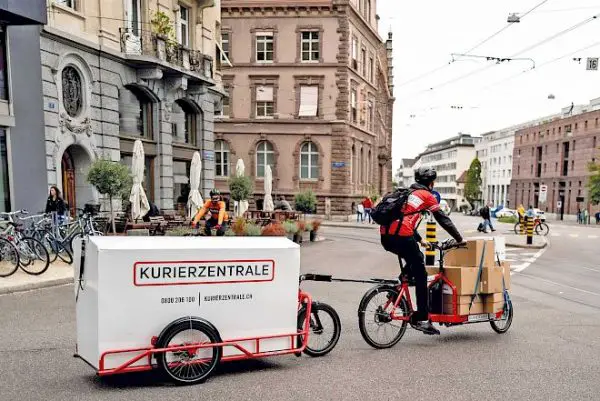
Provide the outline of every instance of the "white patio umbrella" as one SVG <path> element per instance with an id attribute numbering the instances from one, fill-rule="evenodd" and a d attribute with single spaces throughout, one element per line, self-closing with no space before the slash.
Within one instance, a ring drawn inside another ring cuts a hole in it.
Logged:
<path id="1" fill-rule="evenodd" d="M 135 221 L 146 215 L 150 209 L 150 206 L 142 184 L 144 178 L 145 158 L 142 142 L 140 140 L 136 140 L 134 144 L 131 169 L 132 173 L 133 183 L 130 196 L 132 219 Z"/>
<path id="2" fill-rule="evenodd" d="M 199 152 L 195 151 L 193 155 L 190 170 L 190 191 L 187 204 L 188 212 L 188 217 L 193 218 L 198 210 L 203 204 L 203 200 L 199 190 L 201 175 L 202 164 Z"/>
<path id="3" fill-rule="evenodd" d="M 241 216 L 247 211 L 249 207 L 248 202 L 247 200 L 242 200 L 238 202 L 236 200 L 234 203 L 234 207 L 236 211 L 236 216 Z M 245 166 L 243 161 L 240 157 L 237 162 L 236 167 L 236 176 L 240 177 L 244 175 L 245 173 Z"/>
<path id="4" fill-rule="evenodd" d="M 268 212 L 274 211 L 274 205 L 272 197 L 272 170 L 270 165 L 266 165 L 265 168 L 264 187 L 265 195 L 263 207 L 263 211 Z"/>

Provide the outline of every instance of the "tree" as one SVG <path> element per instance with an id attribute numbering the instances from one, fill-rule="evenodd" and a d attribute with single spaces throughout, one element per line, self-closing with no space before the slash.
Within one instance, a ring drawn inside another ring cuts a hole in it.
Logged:
<path id="1" fill-rule="evenodd" d="M 115 218 L 113 208 L 113 198 L 117 197 L 121 198 L 127 190 L 131 188 L 131 183 L 132 179 L 128 167 L 119 163 L 101 159 L 94 162 L 90 168 L 87 178 L 88 182 L 94 186 L 100 193 L 109 197 L 112 226 L 113 233 L 116 233 Z"/>
<path id="2" fill-rule="evenodd" d="M 303 192 L 297 193 L 295 196 L 295 209 L 307 213 L 315 213 L 317 206 L 317 199 L 315 194 L 312 191 L 308 190 Z"/>
<path id="3" fill-rule="evenodd" d="M 482 182 L 481 175 L 481 164 L 477 157 L 472 162 L 467 172 L 467 176 L 465 186 L 465 197 L 469 203 L 473 206 L 475 201 L 481 200 L 481 186 Z"/>
<path id="4" fill-rule="evenodd" d="M 592 163 L 588 164 L 588 170 L 590 171 L 591 175 L 588 180 L 587 187 L 589 191 L 589 196 L 590 202 L 594 205 L 598 205 L 600 202 L 600 164 Z"/>
<path id="5" fill-rule="evenodd" d="M 232 176 L 229 180 L 229 186 L 231 198 L 235 201 L 239 202 L 240 201 L 247 200 L 253 192 L 253 185 L 252 181 L 250 177 L 243 175 L 245 176 Z"/>

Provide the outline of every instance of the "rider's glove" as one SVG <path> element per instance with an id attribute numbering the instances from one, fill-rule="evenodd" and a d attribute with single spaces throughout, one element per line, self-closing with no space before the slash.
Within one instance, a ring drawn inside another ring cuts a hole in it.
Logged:
<path id="1" fill-rule="evenodd" d="M 216 230 L 220 230 L 221 229 L 221 225 L 219 224 L 215 225 L 214 227 Z"/>

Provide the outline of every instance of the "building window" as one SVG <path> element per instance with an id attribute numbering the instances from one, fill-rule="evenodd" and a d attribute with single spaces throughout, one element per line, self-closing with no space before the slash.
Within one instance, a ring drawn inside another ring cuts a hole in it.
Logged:
<path id="1" fill-rule="evenodd" d="M 57 0 L 56 3 L 72 9 L 75 10 L 76 10 L 77 3 L 76 0 Z"/>
<path id="2" fill-rule="evenodd" d="M 368 70 L 368 76 L 369 82 L 373 83 L 374 81 L 374 60 L 372 54 L 369 59 Z"/>
<path id="3" fill-rule="evenodd" d="M 265 169 L 266 165 L 270 165 L 272 169 L 274 165 L 274 152 L 273 145 L 268 141 L 261 141 L 257 146 L 256 159 L 256 173 L 257 177 L 265 177 Z"/>
<path id="4" fill-rule="evenodd" d="M 10 192 L 8 164 L 7 145 L 6 131 L 4 129 L 0 129 L 0 212 L 11 212 Z"/>
<path id="5" fill-rule="evenodd" d="M 228 97 L 223 96 L 222 101 L 222 107 L 217 116 L 221 118 L 228 118 L 230 115 L 230 97 L 232 96 L 231 87 L 225 87 L 224 89 L 226 90 L 229 95 Z"/>
<path id="6" fill-rule="evenodd" d="M 228 143 L 222 140 L 216 140 L 215 143 L 215 158 L 216 172 L 216 176 L 221 177 L 225 177 L 229 176 L 229 147 Z"/>
<path id="7" fill-rule="evenodd" d="M 8 69 L 7 56 L 6 37 L 6 33 L 3 29 L 0 33 L 0 99 L 8 100 Z"/>
<path id="8" fill-rule="evenodd" d="M 593 137 L 593 148 L 595 149 L 597 145 L 597 138 L 595 137 Z"/>
<path id="9" fill-rule="evenodd" d="M 357 59 L 358 55 L 358 40 L 355 36 L 352 39 L 352 68 L 356 70 L 358 69 L 358 63 Z"/>
<path id="10" fill-rule="evenodd" d="M 195 146 L 197 142 L 197 115 L 195 110 L 187 103 L 181 100 L 177 100 L 173 108 L 173 114 L 172 119 L 175 120 L 175 126 L 177 131 L 173 133 L 179 140 L 187 144 L 193 145 Z"/>
<path id="11" fill-rule="evenodd" d="M 62 70 L 62 78 L 63 106 L 68 115 L 72 117 L 76 117 L 81 113 L 83 98 L 81 77 L 77 70 L 74 67 L 68 66 Z"/>
<path id="12" fill-rule="evenodd" d="M 125 88 L 119 91 L 119 129 L 122 134 L 145 137 L 149 139 L 153 139 L 153 132 L 154 110 L 153 103 L 141 92 L 133 88 Z"/>
<path id="13" fill-rule="evenodd" d="M 318 62 L 320 57 L 320 53 L 319 32 L 315 31 L 311 31 L 307 32 L 301 32 L 301 60 L 304 62 Z"/>
<path id="14" fill-rule="evenodd" d="M 190 12 L 189 14 L 189 9 L 183 6 L 180 6 L 179 13 L 179 27 L 178 31 L 179 41 L 180 44 L 185 47 L 189 47 L 189 18 Z"/>
<path id="15" fill-rule="evenodd" d="M 366 51 L 365 49 L 361 49 L 361 73 L 363 77 L 366 77 L 367 75 L 367 62 Z"/>
<path id="16" fill-rule="evenodd" d="M 373 116 L 374 110 L 373 103 L 370 99 L 367 103 L 367 128 L 369 131 L 373 131 L 373 126 L 374 114 Z"/>
<path id="17" fill-rule="evenodd" d="M 585 120 L 584 125 L 584 129 L 587 130 L 588 128 L 588 122 L 589 121 Z"/>
<path id="18" fill-rule="evenodd" d="M 302 85 L 300 88 L 300 100 L 299 111 L 298 115 L 301 117 L 316 117 L 318 109 L 318 102 L 319 90 L 318 86 L 314 86 Z"/>
<path id="19" fill-rule="evenodd" d="M 128 27 L 133 35 L 140 37 L 141 35 L 141 0 L 128 0 L 127 7 L 127 17 Z"/>
<path id="20" fill-rule="evenodd" d="M 371 0 L 366 0 L 366 18 L 370 25 L 371 19 L 371 15 L 372 11 L 371 6 Z"/>
<path id="21" fill-rule="evenodd" d="M 274 59 L 274 46 L 273 33 L 264 32 L 256 35 L 256 61 L 264 63 L 272 63 Z"/>
<path id="22" fill-rule="evenodd" d="M 173 198 L 176 209 L 180 210 L 185 209 L 189 197 L 190 189 L 190 184 L 189 179 L 191 167 L 191 161 L 183 160 L 173 160 Z"/>
<path id="23" fill-rule="evenodd" d="M 356 89 L 352 89 L 351 94 L 351 122 L 356 124 L 357 120 L 357 93 Z"/>
<path id="24" fill-rule="evenodd" d="M 256 89 L 256 118 L 272 118 L 274 115 L 274 107 L 273 86 L 258 86 Z"/>
<path id="25" fill-rule="evenodd" d="M 575 151 L 576 147 L 576 142 L 574 139 L 573 144 L 572 150 Z"/>
<path id="26" fill-rule="evenodd" d="M 221 61 L 225 63 L 226 59 L 231 59 L 230 54 L 230 34 L 229 32 L 225 32 L 221 34 L 221 46 L 222 50 L 221 57 Z"/>
<path id="27" fill-rule="evenodd" d="M 317 146 L 312 142 L 306 142 L 301 146 L 300 157 L 301 155 L 300 164 L 300 175 L 301 179 L 319 179 L 318 163 L 319 156 Z"/>

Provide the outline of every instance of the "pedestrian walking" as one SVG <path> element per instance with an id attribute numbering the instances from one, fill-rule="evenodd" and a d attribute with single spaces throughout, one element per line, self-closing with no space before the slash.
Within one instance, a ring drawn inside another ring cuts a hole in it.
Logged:
<path id="1" fill-rule="evenodd" d="M 373 204 L 372 199 L 371 201 L 370 197 L 366 197 L 362 202 L 362 203 L 364 210 L 364 220 L 367 221 L 367 218 L 369 223 L 372 223 L 371 212 L 372 212 Z"/>
<path id="2" fill-rule="evenodd" d="M 588 223 L 588 216 L 589 218 L 588 210 L 586 209 L 584 209 L 583 214 L 583 219 L 582 224 L 583 224 L 587 225 Z"/>
<path id="3" fill-rule="evenodd" d="M 54 185 L 50 186 L 49 195 L 46 204 L 45 213 L 52 213 L 53 215 L 55 225 L 59 225 L 63 224 L 66 219 L 67 206 L 61 196 L 60 190 Z"/>
<path id="4" fill-rule="evenodd" d="M 577 214 L 577 223 L 580 224 L 582 223 L 582 214 L 581 209 L 578 209 Z"/>
<path id="5" fill-rule="evenodd" d="M 480 214 L 483 220 L 482 232 L 487 234 L 487 227 L 489 227 L 492 232 L 496 231 L 493 226 L 491 222 L 491 218 L 490 209 L 491 203 L 484 205 L 480 210 Z"/>
<path id="6" fill-rule="evenodd" d="M 357 223 L 360 222 L 364 222 L 364 207 L 362 203 L 358 203 L 356 207 Z"/>

